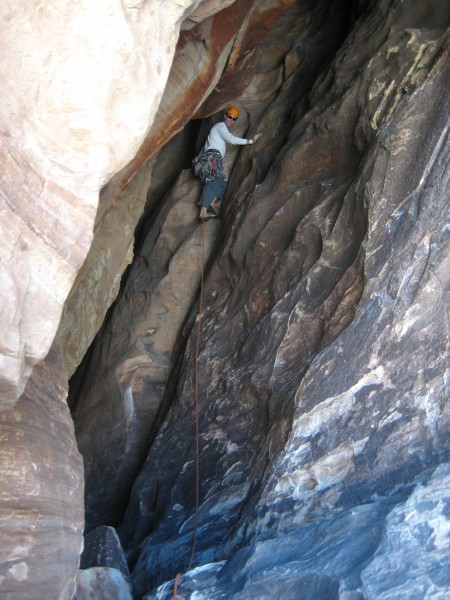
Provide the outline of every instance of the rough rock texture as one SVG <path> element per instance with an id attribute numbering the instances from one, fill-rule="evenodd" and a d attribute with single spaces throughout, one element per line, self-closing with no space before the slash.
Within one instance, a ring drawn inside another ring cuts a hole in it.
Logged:
<path id="1" fill-rule="evenodd" d="M 157 242 L 155 238 L 163 226 L 160 216 L 155 218 L 143 251 L 138 250 L 136 263 L 127 276 L 127 283 L 109 322 L 93 347 L 88 372 L 82 371 L 77 380 L 84 380 L 80 392 L 76 384 L 74 395 L 76 404 L 75 419 L 80 449 L 84 457 L 87 481 L 87 518 L 89 527 L 107 523 L 117 524 L 122 515 L 130 486 L 144 460 L 154 418 L 161 402 L 172 367 L 181 325 L 197 291 L 199 261 L 182 241 L 190 231 L 184 227 L 185 221 L 177 208 Z M 325 60 L 330 57 L 343 37 L 342 24 L 346 22 L 346 15 L 339 15 L 340 1 L 329 7 L 326 3 L 304 6 L 290 2 L 275 10 L 272 4 L 263 3 L 250 16 L 244 32 L 236 43 L 234 62 L 239 62 L 239 51 L 245 56 L 248 47 L 254 40 L 263 17 L 267 17 L 270 7 L 272 28 L 265 42 L 271 49 L 260 65 L 256 60 L 246 74 L 242 66 L 234 75 L 225 73 L 231 90 L 251 82 L 253 110 L 258 113 L 263 105 L 280 90 L 284 77 L 288 78 L 301 94 Z M 178 197 L 182 197 L 190 228 L 197 227 L 194 204 L 199 194 L 199 184 L 186 171 L 179 187 L 174 188 L 164 206 L 162 215 Z M 291 78 L 292 71 L 284 68 L 284 54 L 291 54 L 292 43 L 300 41 L 310 49 L 311 58 L 304 60 L 301 74 Z M 235 134 L 244 135 L 249 121 L 244 111 Z M 226 157 L 226 167 L 230 171 L 238 153 L 230 147 Z M 294 95 L 282 108 L 284 114 L 288 113 L 296 100 Z M 245 149 L 242 154 L 246 163 L 258 150 Z M 170 248 L 182 253 L 183 259 L 170 258 Z M 144 283 L 150 293 L 148 300 L 138 301 L 143 294 Z M 165 315 L 158 329 L 156 323 L 160 314 Z M 151 176 L 159 171 L 160 156 Z M 111 427 L 114 422 L 127 423 L 122 427 Z M 81 313 L 75 310 L 68 325 Z M 87 283 L 96 289 L 96 282 L 89 278 Z M 78 296 L 80 304 L 86 297 L 81 292 Z M 107 193 L 111 193 L 117 183 L 112 183 Z M 170 259 L 170 274 L 165 273 Z M 168 90 L 174 93 L 169 79 Z M 190 252 L 193 259 L 185 263 Z M 226 22 L 221 20 L 221 31 Z M 149 196 L 154 195 L 150 185 Z M 66 327 L 71 336 L 73 329 Z M 168 243 L 167 236 L 174 239 Z M 149 335 L 147 330 L 157 332 Z"/>
<path id="2" fill-rule="evenodd" d="M 93 337 L 124 276 L 122 290 L 71 385 L 71 404 L 76 407 L 77 435 L 86 463 L 88 527 L 116 525 L 128 559 L 136 598 L 171 598 L 174 574 L 187 571 L 197 522 L 194 568 L 180 578 L 178 597 L 246 600 L 278 597 L 307 600 L 443 599 L 449 596 L 449 504 L 448 317 L 449 259 L 448 236 L 449 2 L 409 0 L 296 0 L 161 2 L 103 4 L 80 2 L 62 14 L 60 4 L 21 3 L 2 8 L 1 114 L 2 282 L 0 389 L 3 410 L 12 406 L 34 364 L 47 354 L 70 286 L 74 282 L 58 335 L 64 362 L 72 374 Z M 2 417 L 2 549 L 0 591 L 8 600 L 72 597 L 81 547 L 81 466 L 64 402 L 67 375 L 56 347 L 35 370 L 26 393 Z M 204 138 L 206 123 L 193 144 L 194 122 L 166 147 L 165 143 L 192 118 L 217 117 L 229 102 L 242 107 L 239 134 L 264 133 L 258 145 L 226 154 L 232 172 L 221 224 L 206 224 L 208 264 L 199 352 L 196 357 L 200 227 L 195 221 L 198 184 L 185 169 Z M 80 572 L 76 597 L 130 597 L 124 574 L 110 565 Z M 199 362 L 199 510 L 196 515 L 195 363 Z M 131 237 L 140 213 L 133 264 Z M 87 534 L 101 540 L 108 527 Z M 94 232 L 92 251 L 80 271 Z"/>
<path id="3" fill-rule="evenodd" d="M 100 567 L 80 571 L 78 575 L 76 593 L 72 600 L 132 600 L 132 595 L 130 587 L 123 575 L 118 569 Z"/>
<path id="4" fill-rule="evenodd" d="M 230 2 L 203 2 L 189 18 L 208 17 L 189 31 L 183 31 L 179 39 L 166 87 L 153 125 L 136 155 L 101 191 L 93 243 L 88 257 L 79 273 L 64 310 L 58 335 L 63 349 L 66 367 L 71 375 L 94 338 L 117 291 L 117 283 L 130 259 L 131 240 L 128 234 L 135 226 L 145 195 L 138 190 L 151 177 L 149 196 L 155 196 L 153 179 L 162 177 L 167 168 L 159 163 L 154 169 L 152 160 L 162 147 L 165 156 L 172 155 L 172 165 L 178 164 L 178 172 L 187 164 L 179 165 L 180 156 L 193 158 L 195 143 L 184 139 L 183 146 L 168 141 L 193 117 L 206 117 L 224 107 L 244 91 L 242 112 L 236 133 L 245 136 L 253 119 L 266 106 L 269 99 L 277 94 L 283 80 L 299 62 L 303 63 L 302 79 L 297 83 L 304 89 L 310 88 L 312 75 L 344 36 L 347 25 L 347 11 L 341 9 L 345 2 L 331 4 L 332 17 L 328 18 L 328 3 L 297 3 L 292 1 L 276 3 L 270 1 L 236 0 L 229 9 L 216 13 Z M 230 149 L 226 157 L 228 165 L 232 163 L 237 154 Z M 116 232 L 119 227 L 124 232 L 122 243 L 118 243 Z M 189 30 L 192 22 L 187 19 L 183 23 Z M 104 258 L 98 259 L 99 251 Z"/>
<path id="5" fill-rule="evenodd" d="M 448 560 L 450 525 L 449 511 L 450 503 L 450 464 L 439 466 L 425 484 L 418 486 L 404 504 L 395 508 L 386 519 L 386 526 L 381 542 L 373 560 L 362 571 L 362 587 L 368 596 L 383 599 L 395 597 L 399 600 L 412 600 L 426 597 L 445 598 L 450 588 L 450 571 L 448 567 Z"/>
<path id="6" fill-rule="evenodd" d="M 417 485 L 425 485 L 435 467 L 449 458 L 447 390 L 449 253 L 448 248 L 448 39 L 435 20 L 441 5 L 427 19 L 419 3 L 384 2 L 363 13 L 330 68 L 317 81 L 306 102 L 291 101 L 296 89 L 296 70 L 261 119 L 260 128 L 273 134 L 249 160 L 241 160 L 232 182 L 219 247 L 205 286 L 206 311 L 200 353 L 200 506 L 196 564 L 228 561 L 206 597 L 272 598 L 276 584 L 289 597 L 316 598 L 377 597 L 376 584 L 361 581 L 361 573 L 378 549 L 389 512 L 406 501 Z M 143 594 L 188 565 L 195 519 L 194 369 L 195 335 L 188 342 L 171 408 L 134 487 L 126 518 L 119 531 L 132 565 L 137 594 Z M 426 555 L 437 581 L 420 581 L 427 597 L 449 593 L 440 569 L 442 554 L 430 552 Z M 393 573 L 387 598 L 395 598 L 400 584 Z M 272 139 L 285 140 L 284 146 L 273 149 Z M 287 97 L 296 111 L 286 115 Z M 449 524 L 438 509 L 444 532 Z M 413 582 L 402 593 L 414 592 Z"/>
<path id="7" fill-rule="evenodd" d="M 5 600 L 33 600 L 37 598 L 71 600 L 75 589 L 84 520 L 83 509 L 83 470 L 81 457 L 76 447 L 72 422 L 66 403 L 67 379 L 58 348 L 54 346 L 44 362 L 35 367 L 22 397 L 13 409 L 0 414 L 0 462 L 2 473 L 0 492 L 0 597 Z"/>
<path id="8" fill-rule="evenodd" d="M 74 373 L 102 324 L 107 310 L 115 300 L 119 291 L 121 278 L 127 266 L 132 262 L 134 250 L 133 234 L 136 223 L 142 213 L 153 165 L 150 161 L 123 191 L 118 203 L 105 217 L 101 227 L 94 237 L 88 254 L 82 268 L 78 274 L 76 281 L 65 303 L 57 336 L 64 353 L 64 361 L 69 377 Z M 111 244 L 113 238 L 115 243 Z"/>
<path id="9" fill-rule="evenodd" d="M 142 463 L 151 431 L 173 369 L 180 331 L 188 311 L 196 297 L 201 274 L 202 260 L 206 261 L 212 247 L 218 227 L 218 220 L 206 223 L 204 239 L 199 224 L 196 203 L 200 195 L 200 186 L 189 171 L 183 171 L 168 197 L 154 220 L 137 255 L 111 317 L 107 320 L 92 349 L 89 368 L 83 374 L 83 387 L 78 397 L 74 414 L 78 445 L 84 457 L 85 475 L 87 483 L 86 516 L 88 528 L 106 523 L 118 524 L 122 518 L 131 486 Z"/>
<path id="10" fill-rule="evenodd" d="M 173 57 L 182 19 L 200 3 L 166 1 L 94 3 L 84 0 L 66 6 L 54 1 L 44 3 L 20 0 L 3 6 L 0 13 L 0 35 L 2 42 L 2 58 L 0 70 L 0 94 L 1 230 L 0 279 L 2 294 L 0 314 L 3 325 L 0 334 L 0 390 L 2 408 L 9 408 L 20 395 L 33 366 L 45 357 L 55 336 L 64 302 L 89 249 L 100 187 L 132 158 L 149 129 L 163 92 Z"/>
<path id="11" fill-rule="evenodd" d="M 102 195 L 96 221 L 98 225 L 114 204 L 125 184 L 146 164 L 149 159 L 185 125 L 219 81 L 235 38 L 242 29 L 241 35 L 246 35 L 248 24 L 247 20 L 253 4 L 253 0 L 237 0 L 229 9 L 221 12 L 217 17 L 213 16 L 200 24 L 192 31 L 182 33 L 179 39 L 175 56 L 161 103 L 154 123 L 135 157 L 108 183 L 108 193 Z M 222 3 L 214 2 L 217 6 Z"/>
<path id="12" fill-rule="evenodd" d="M 14 3 L 4 3 L 0 11 L 1 64 L 0 69 L 0 297 L 0 370 L 1 452 L 1 525 L 0 596 L 17 600 L 29 598 L 72 598 L 81 547 L 83 479 L 81 460 L 76 448 L 72 424 L 66 405 L 67 375 L 59 353 L 51 349 L 65 300 L 89 250 L 101 187 L 135 155 L 154 118 L 168 75 L 183 18 L 202 3 L 160 1 L 92 3 L 83 0 L 69 5 L 20 0 Z M 133 224 L 122 230 L 124 257 L 110 261 L 115 271 L 103 292 L 110 302 L 115 294 L 122 264 L 132 249 Z M 72 350 L 71 369 L 80 355 Z M 93 271 L 102 271 L 97 257 Z M 63 348 L 64 361 L 71 350 Z M 108 223 L 116 238 L 118 231 Z M 77 325 L 75 317 L 69 327 Z"/>
<path id="13" fill-rule="evenodd" d="M 208 564 L 193 570 L 180 578 L 177 597 L 181 599 L 191 598 L 194 592 L 197 598 L 230 598 L 242 600 L 253 598 L 297 600 L 335 599 L 350 600 L 421 600 L 428 598 L 435 600 L 446 600 L 450 586 L 450 575 L 448 567 L 449 525 L 449 488 L 450 464 L 445 464 L 425 476 L 404 503 L 396 504 L 398 499 L 380 498 L 359 507 L 341 511 L 332 518 L 325 519 L 276 538 L 258 542 L 251 554 L 245 549 L 237 553 L 233 560 Z M 155 592 L 144 596 L 145 600 L 169 600 L 173 593 L 173 582 L 167 582 Z M 346 575 L 346 581 L 339 585 L 327 574 L 331 564 L 336 572 Z M 368 560 L 360 574 L 355 558 Z M 277 566 L 274 556 L 283 560 Z"/>
<path id="14" fill-rule="evenodd" d="M 137 173 L 122 190 L 119 197 L 104 216 L 95 232 L 92 245 L 64 307 L 57 337 L 62 348 L 65 365 L 70 377 L 76 370 L 102 324 L 108 309 L 116 298 L 119 291 L 121 278 L 133 258 L 135 241 L 134 234 L 139 220 L 145 223 L 145 216 L 158 206 L 166 194 L 171 182 L 175 181 L 181 171 L 191 161 L 186 157 L 194 142 L 188 127 L 171 141 Z M 102 190 L 101 199 L 116 192 L 117 181 L 114 177 Z"/>
<path id="15" fill-rule="evenodd" d="M 83 552 L 80 558 L 80 569 L 84 570 L 96 567 L 106 567 L 116 569 L 122 572 L 127 581 L 130 581 L 130 574 L 120 541 L 114 528 L 104 526 L 95 529 L 85 535 Z"/>

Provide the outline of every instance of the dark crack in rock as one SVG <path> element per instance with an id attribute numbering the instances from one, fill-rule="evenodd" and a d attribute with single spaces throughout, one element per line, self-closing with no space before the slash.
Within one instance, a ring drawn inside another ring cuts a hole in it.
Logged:
<path id="1" fill-rule="evenodd" d="M 203 250 L 202 233 L 195 204 L 200 194 L 199 184 L 189 171 L 183 171 L 166 202 L 156 215 L 134 262 L 112 313 L 94 344 L 82 391 L 78 399 L 74 415 L 78 445 L 84 459 L 86 482 L 86 517 L 88 530 L 100 525 L 119 523 L 126 504 L 130 488 L 142 463 L 153 426 L 162 402 L 175 359 L 180 332 L 188 311 L 196 298 L 200 276 Z M 205 224 L 205 261 L 211 250 L 218 227 L 216 221 Z"/>

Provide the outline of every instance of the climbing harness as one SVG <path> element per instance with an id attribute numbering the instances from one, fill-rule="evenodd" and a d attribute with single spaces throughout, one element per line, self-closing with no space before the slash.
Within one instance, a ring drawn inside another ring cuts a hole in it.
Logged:
<path id="1" fill-rule="evenodd" d="M 199 503 L 200 480 L 199 467 L 199 392 L 198 378 L 199 356 L 199 351 L 201 327 L 203 300 L 204 278 L 205 254 L 205 217 L 202 220 L 202 250 L 201 273 L 199 305 L 197 324 L 197 333 L 195 359 L 195 445 L 196 467 L 196 498 L 194 518 L 194 526 L 191 555 L 187 570 L 190 571 L 194 561 L 197 538 Z M 176 600 L 177 596 L 179 581 L 181 573 L 177 573 L 174 582 L 173 600 Z M 204 195 L 202 192 L 202 209 L 204 209 Z"/>

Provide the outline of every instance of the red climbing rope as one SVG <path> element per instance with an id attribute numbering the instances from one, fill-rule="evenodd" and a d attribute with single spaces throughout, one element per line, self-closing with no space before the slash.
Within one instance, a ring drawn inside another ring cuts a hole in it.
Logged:
<path id="1" fill-rule="evenodd" d="M 205 221 L 203 217 L 202 222 L 202 253 L 201 276 L 199 307 L 197 326 L 197 335 L 195 361 L 195 419 L 196 427 L 195 431 L 196 441 L 196 500 L 194 522 L 194 528 L 192 550 L 188 570 L 192 568 L 195 552 L 197 536 L 198 522 L 199 496 L 200 481 L 199 472 L 199 387 L 198 382 L 199 360 L 199 353 L 202 313 L 203 301 L 204 275 L 205 253 Z M 203 199 L 202 193 L 202 208 L 204 208 Z"/>
<path id="2" fill-rule="evenodd" d="M 199 394 L 198 375 L 199 357 L 199 353 L 201 326 L 203 299 L 204 277 L 205 255 L 205 219 L 203 216 L 202 221 L 202 250 L 201 275 L 199 305 L 197 324 L 197 333 L 195 359 L 195 445 L 196 467 L 196 498 L 194 520 L 194 526 L 191 555 L 187 571 L 191 570 L 194 561 L 197 538 L 199 502 L 200 481 L 199 466 Z M 177 598 L 179 580 L 181 574 L 177 573 L 174 583 L 173 600 Z M 202 193 L 202 214 L 204 214 L 204 193 Z"/>

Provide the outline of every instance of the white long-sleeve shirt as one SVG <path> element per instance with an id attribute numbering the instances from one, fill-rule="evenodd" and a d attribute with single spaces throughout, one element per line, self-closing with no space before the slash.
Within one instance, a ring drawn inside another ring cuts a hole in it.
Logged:
<path id="1" fill-rule="evenodd" d="M 224 122 L 220 122 L 213 126 L 208 136 L 203 150 L 205 151 L 209 149 L 215 149 L 219 151 L 223 158 L 225 155 L 227 142 L 234 145 L 246 145 L 248 140 L 245 138 L 241 138 L 233 135 L 229 130 Z"/>

